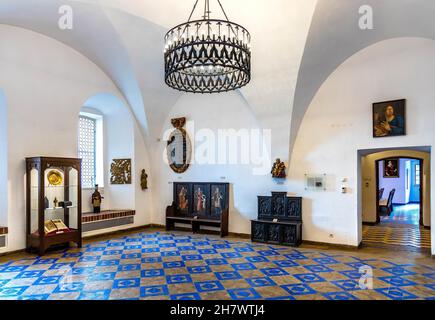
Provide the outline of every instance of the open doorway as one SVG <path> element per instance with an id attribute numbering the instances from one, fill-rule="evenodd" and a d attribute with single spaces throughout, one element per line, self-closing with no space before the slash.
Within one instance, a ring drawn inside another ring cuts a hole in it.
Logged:
<path id="1" fill-rule="evenodd" d="M 377 176 L 377 201 L 378 205 L 377 214 L 377 222 L 383 225 L 394 225 L 398 224 L 403 225 L 423 226 L 423 177 L 422 173 L 423 163 L 423 159 L 409 158 L 387 158 L 376 161 Z"/>
<path id="2" fill-rule="evenodd" d="M 362 186 L 360 199 L 362 214 L 362 241 L 363 245 L 388 246 L 400 246 L 405 248 L 420 249 L 426 250 L 431 248 L 430 222 L 430 178 L 430 149 L 426 151 L 419 149 L 408 149 L 394 150 L 390 149 L 361 151 L 361 178 Z"/>

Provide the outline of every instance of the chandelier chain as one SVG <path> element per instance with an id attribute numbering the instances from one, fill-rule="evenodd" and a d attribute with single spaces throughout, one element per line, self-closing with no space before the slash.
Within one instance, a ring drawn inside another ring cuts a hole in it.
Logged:
<path id="1" fill-rule="evenodd" d="M 203 19 L 209 20 L 211 16 L 210 4 L 210 0 L 204 0 L 204 12 Z M 199 0 L 196 0 L 192 10 L 187 21 L 190 22 L 195 12 L 199 2 Z M 224 15 L 225 19 L 229 22 L 229 19 L 223 6 L 220 0 L 217 0 L 218 3 L 221 10 Z"/>
<path id="2" fill-rule="evenodd" d="M 188 19 L 188 22 L 190 22 L 193 15 L 196 9 L 197 5 L 199 1 L 200 0 L 196 0 L 196 1 L 192 10 Z"/>

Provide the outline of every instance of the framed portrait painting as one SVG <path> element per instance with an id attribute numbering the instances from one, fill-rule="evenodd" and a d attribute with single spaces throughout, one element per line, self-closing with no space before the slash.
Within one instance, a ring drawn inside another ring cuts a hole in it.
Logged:
<path id="1" fill-rule="evenodd" d="M 401 136 L 406 135 L 406 99 L 398 100 L 375 103 L 373 105 L 373 137 L 376 138 L 396 136 Z"/>
<path id="2" fill-rule="evenodd" d="M 384 169 L 383 167 L 384 175 L 383 173 L 384 178 L 398 178 L 400 177 L 399 159 L 386 159 L 388 160 L 384 160 Z"/>

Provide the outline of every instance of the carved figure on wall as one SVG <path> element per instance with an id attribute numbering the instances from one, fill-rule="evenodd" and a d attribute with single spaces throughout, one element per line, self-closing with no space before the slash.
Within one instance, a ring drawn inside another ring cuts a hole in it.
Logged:
<path id="1" fill-rule="evenodd" d="M 111 165 L 111 176 L 110 180 L 111 184 L 130 184 L 132 183 L 131 172 L 131 159 L 114 159 Z"/>
<path id="2" fill-rule="evenodd" d="M 278 158 L 275 162 L 271 171 L 272 177 L 275 178 L 285 178 L 286 176 L 286 167 L 284 163 Z"/>
<path id="3" fill-rule="evenodd" d="M 96 213 L 100 213 L 101 211 L 101 205 L 103 197 L 101 195 L 98 189 L 98 185 L 99 184 L 95 185 L 95 190 L 91 197 L 91 200 L 93 208 L 93 212 Z"/>
<path id="4" fill-rule="evenodd" d="M 147 190 L 148 188 L 148 183 L 147 178 L 148 180 L 148 175 L 146 173 L 145 169 L 143 169 L 141 175 L 141 186 L 142 190 Z"/>

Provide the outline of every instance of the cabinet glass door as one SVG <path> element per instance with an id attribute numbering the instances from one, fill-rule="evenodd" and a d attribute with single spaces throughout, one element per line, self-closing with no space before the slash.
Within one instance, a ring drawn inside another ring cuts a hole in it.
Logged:
<path id="1" fill-rule="evenodd" d="M 39 202 L 39 173 L 38 169 L 34 168 L 32 168 L 30 172 L 30 228 L 30 233 L 33 234 L 38 234 L 38 230 Z"/>
<path id="2" fill-rule="evenodd" d="M 51 167 L 45 170 L 44 176 L 45 182 L 45 195 L 44 199 L 45 203 L 44 209 L 45 233 L 48 234 L 56 234 L 68 232 L 71 229 L 77 229 L 78 219 L 77 215 L 78 211 L 77 207 L 78 203 L 78 199 L 77 195 L 78 191 L 78 171 L 71 167 Z"/>

